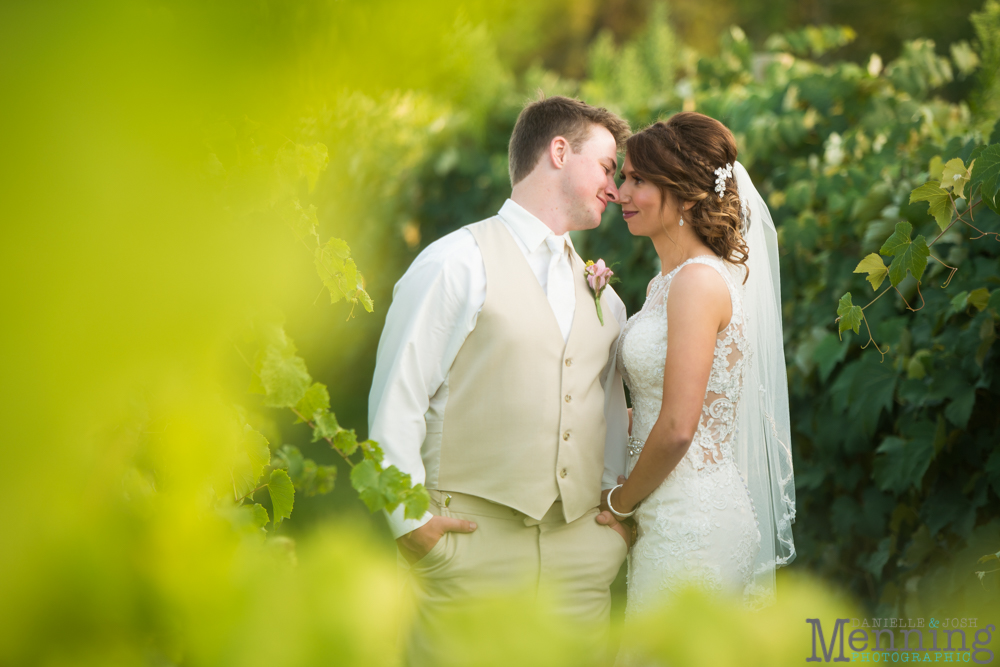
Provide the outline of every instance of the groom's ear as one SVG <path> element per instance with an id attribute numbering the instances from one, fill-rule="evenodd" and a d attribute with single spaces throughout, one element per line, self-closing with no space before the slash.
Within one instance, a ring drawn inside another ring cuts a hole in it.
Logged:
<path id="1" fill-rule="evenodd" d="M 567 139 L 562 136 L 556 136 L 551 140 L 549 145 L 548 156 L 551 166 L 556 169 L 561 169 L 565 166 L 571 147 Z"/>

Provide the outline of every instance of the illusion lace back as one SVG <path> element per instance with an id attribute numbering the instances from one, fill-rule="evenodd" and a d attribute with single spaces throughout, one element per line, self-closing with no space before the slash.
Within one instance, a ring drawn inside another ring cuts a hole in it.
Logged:
<path id="1" fill-rule="evenodd" d="M 714 359 L 697 431 L 683 459 L 659 487 L 642 502 L 635 514 L 639 537 L 629 556 L 626 619 L 662 603 L 683 587 L 691 585 L 738 596 L 749 604 L 754 559 L 759 549 L 761 536 L 754 508 L 733 454 L 737 411 L 746 372 L 748 350 L 738 271 L 716 256 L 700 256 L 688 260 L 666 275 L 658 275 L 651 283 L 643 308 L 629 319 L 621 335 L 618 363 L 633 400 L 633 430 L 630 438 L 628 472 L 636 465 L 643 444 L 658 418 L 663 394 L 664 365 L 667 353 L 667 299 L 672 279 L 686 264 L 699 263 L 714 267 L 727 283 L 732 303 L 732 317 L 726 328 L 717 334 Z"/>

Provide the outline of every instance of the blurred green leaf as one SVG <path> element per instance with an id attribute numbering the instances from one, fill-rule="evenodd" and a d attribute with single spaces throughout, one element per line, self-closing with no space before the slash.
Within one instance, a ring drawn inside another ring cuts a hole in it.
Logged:
<path id="1" fill-rule="evenodd" d="M 279 526 L 283 519 L 290 518 L 294 503 L 294 488 L 287 472 L 281 468 L 272 471 L 267 485 L 271 500 L 275 527 Z"/>
<path id="2" fill-rule="evenodd" d="M 886 437 L 876 450 L 876 456 L 873 469 L 873 477 L 881 490 L 901 494 L 911 487 L 920 483 L 934 456 L 933 439 L 933 430 L 929 428 L 927 433 L 917 439 L 906 439 L 894 436 Z"/>
<path id="3" fill-rule="evenodd" d="M 318 414 L 314 414 L 313 419 L 314 426 L 312 442 L 316 442 L 324 438 L 333 438 L 341 429 L 334 413 L 330 412 L 321 412 Z"/>
<path id="4" fill-rule="evenodd" d="M 412 519 L 419 519 L 428 511 L 429 505 L 429 495 L 422 484 L 416 484 L 411 489 L 404 491 L 402 501 L 405 507 L 405 517 Z"/>
<path id="5" fill-rule="evenodd" d="M 984 287 L 982 288 L 978 288 L 969 292 L 967 300 L 970 305 L 974 306 L 977 310 L 981 311 L 985 310 L 989 302 L 990 296 L 988 289 Z"/>
<path id="6" fill-rule="evenodd" d="M 340 429 L 335 435 L 332 445 L 348 456 L 352 455 L 358 448 L 358 443 L 356 434 L 354 430 Z"/>
<path id="7" fill-rule="evenodd" d="M 269 344 L 264 350 L 258 374 L 265 393 L 264 404 L 269 407 L 293 407 L 303 398 L 312 381 L 303 359 L 297 356 L 294 344 L 289 341 L 283 346 Z"/>
<path id="8" fill-rule="evenodd" d="M 381 470 L 374 461 L 366 459 L 354 467 L 351 472 L 351 478 L 352 486 L 372 513 L 384 507 L 385 502 L 379 487 L 379 481 Z"/>
<path id="9" fill-rule="evenodd" d="M 326 386 L 322 383 L 316 382 L 311 385 L 295 406 L 295 410 L 301 415 L 301 418 L 297 418 L 295 423 L 300 423 L 309 420 L 313 420 L 316 412 L 321 411 L 325 413 L 329 410 L 330 404 L 329 394 Z"/>
<path id="10" fill-rule="evenodd" d="M 271 456 L 267 440 L 262 434 L 247 425 L 244 432 L 243 444 L 244 450 L 248 458 L 250 465 L 250 478 L 252 478 L 252 483 L 255 487 L 262 473 L 264 468 L 270 460 Z"/>
<path id="11" fill-rule="evenodd" d="M 265 508 L 261 505 L 256 503 L 252 506 L 253 520 L 253 524 L 256 528 L 261 529 L 271 520 Z"/>

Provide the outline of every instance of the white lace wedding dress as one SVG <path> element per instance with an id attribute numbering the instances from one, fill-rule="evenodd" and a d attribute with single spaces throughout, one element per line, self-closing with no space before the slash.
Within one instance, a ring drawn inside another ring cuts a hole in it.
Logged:
<path id="1" fill-rule="evenodd" d="M 658 418 L 662 402 L 664 367 L 667 351 L 667 298 L 673 277 L 687 264 L 698 263 L 714 267 L 727 283 L 732 302 L 732 319 L 717 336 L 714 359 L 697 431 L 685 456 L 659 487 L 640 504 L 635 515 L 639 536 L 628 558 L 626 620 L 659 605 L 688 584 L 741 597 L 749 605 L 755 560 L 762 539 L 751 497 L 734 458 L 733 448 L 738 404 L 743 388 L 749 354 L 746 335 L 746 317 L 742 304 L 739 271 L 716 256 L 699 256 L 652 280 L 643 308 L 628 320 L 620 339 L 618 361 L 633 402 L 633 425 L 629 448 L 628 474 L 636 464 L 644 442 Z M 619 664 L 629 664 L 627 647 L 619 657 Z"/>

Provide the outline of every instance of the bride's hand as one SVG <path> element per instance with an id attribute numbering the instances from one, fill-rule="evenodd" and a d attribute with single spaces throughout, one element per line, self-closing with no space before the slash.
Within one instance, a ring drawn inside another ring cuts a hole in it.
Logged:
<path id="1" fill-rule="evenodd" d="M 596 518 L 597 523 L 610 526 L 620 534 L 625 541 L 628 548 L 631 548 L 632 540 L 632 532 L 629 526 L 627 526 L 618 521 L 610 511 L 608 507 L 607 500 L 610 490 L 604 490 L 601 495 L 600 512 Z M 621 484 L 625 482 L 626 476 L 620 475 L 616 483 Z"/>

